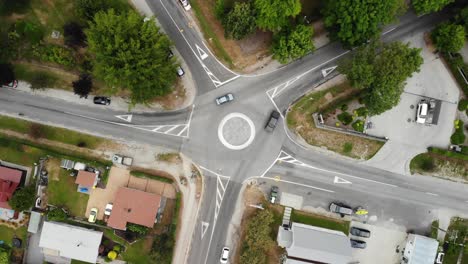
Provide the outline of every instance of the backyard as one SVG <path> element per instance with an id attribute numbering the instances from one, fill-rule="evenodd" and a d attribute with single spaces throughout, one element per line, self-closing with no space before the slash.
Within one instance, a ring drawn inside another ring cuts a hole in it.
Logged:
<path id="1" fill-rule="evenodd" d="M 461 263 L 463 264 L 468 263 L 468 247 L 464 246 L 467 240 L 468 230 L 468 219 L 465 219 L 456 217 L 451 219 L 451 223 L 446 234 L 445 241 L 443 246 L 445 254 L 444 260 L 443 264 L 454 264 Z M 460 255 L 462 255 L 460 263 L 458 260 Z"/>
<path id="2" fill-rule="evenodd" d="M 314 123 L 312 116 L 313 113 L 335 111 L 334 115 L 340 116 L 336 112 L 348 112 L 334 109 L 341 107 L 352 98 L 358 91 L 350 86 L 348 82 L 341 82 L 329 88 L 318 88 L 301 98 L 298 102 L 293 105 L 288 113 L 286 118 L 288 126 L 291 130 L 303 138 L 308 144 L 320 147 L 326 147 L 327 149 L 352 158 L 363 159 L 369 159 L 375 155 L 384 143 L 379 141 L 327 130 L 317 128 Z M 354 115 L 361 116 L 358 113 L 348 114 L 352 119 Z M 338 121 L 332 121 L 334 125 Z M 347 122 L 347 125 L 352 124 Z"/>

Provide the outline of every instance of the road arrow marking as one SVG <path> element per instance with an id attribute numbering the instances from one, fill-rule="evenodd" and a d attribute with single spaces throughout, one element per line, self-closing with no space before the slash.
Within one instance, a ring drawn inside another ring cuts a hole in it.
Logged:
<path id="1" fill-rule="evenodd" d="M 208 54 L 196 44 L 195 45 L 196 47 L 201 59 L 202 60 L 206 59 L 208 56 Z"/>
<path id="2" fill-rule="evenodd" d="M 114 117 L 116 117 L 120 119 L 130 123 L 132 119 L 132 116 L 134 115 L 117 115 Z"/>
<path id="3" fill-rule="evenodd" d="M 343 184 L 351 184 L 353 183 L 342 178 L 335 176 L 334 181 L 334 183 Z"/>
<path id="4" fill-rule="evenodd" d="M 202 224 L 201 227 L 201 238 L 202 240 L 205 234 L 208 229 L 209 225 L 209 223 L 207 222 L 202 221 L 201 224 Z"/>
<path id="5" fill-rule="evenodd" d="M 324 69 L 321 71 L 324 78 L 325 77 L 327 76 L 337 68 L 337 66 L 335 66 L 328 68 Z"/>

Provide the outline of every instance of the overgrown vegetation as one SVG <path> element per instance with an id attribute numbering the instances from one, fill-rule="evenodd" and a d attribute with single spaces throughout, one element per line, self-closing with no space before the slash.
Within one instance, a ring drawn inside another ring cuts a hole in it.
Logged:
<path id="1" fill-rule="evenodd" d="M 465 31 L 463 26 L 451 23 L 443 23 L 438 25 L 436 29 L 431 33 L 431 37 L 439 51 L 446 52 L 457 52 L 464 46 L 465 42 Z"/>
<path id="2" fill-rule="evenodd" d="M 173 180 L 169 178 L 162 176 L 149 173 L 141 171 L 132 170 L 130 173 L 132 175 L 136 177 L 150 179 L 159 181 L 167 183 L 173 183 Z"/>
<path id="3" fill-rule="evenodd" d="M 466 241 L 465 240 L 468 233 L 468 219 L 465 219 L 456 217 L 452 218 L 451 222 L 446 234 L 444 243 L 443 248 L 445 253 L 444 260 L 444 264 L 454 264 L 459 263 L 458 260 L 460 253 L 462 254 L 461 261 L 460 263 L 465 263 L 468 259 L 468 251 L 466 247 L 460 245 L 465 245 Z"/>
<path id="4" fill-rule="evenodd" d="M 35 200 L 36 194 L 36 192 L 35 185 L 29 185 L 20 188 L 16 190 L 11 198 L 8 202 L 10 206 L 11 206 L 13 210 L 20 212 L 27 210 L 29 210 L 33 205 Z"/>
<path id="5" fill-rule="evenodd" d="M 412 174 L 415 173 L 426 174 L 457 179 L 468 180 L 468 147 L 464 146 L 461 153 L 456 152 L 432 147 L 428 148 L 428 152 L 417 155 L 410 161 L 410 170 Z"/>
<path id="6" fill-rule="evenodd" d="M 464 133 L 464 125 L 463 121 L 459 120 L 455 120 L 454 123 L 455 131 L 452 135 L 450 139 L 452 144 L 459 145 L 459 144 L 463 144 L 466 138 L 466 137 Z"/>
<path id="7" fill-rule="evenodd" d="M 269 210 L 261 210 L 256 213 L 250 220 L 245 231 L 246 233 L 244 240 L 242 244 L 240 259 L 240 263 L 246 263 L 257 264 L 266 263 L 266 257 L 268 249 L 275 243 L 270 234 L 272 233 L 272 224 L 274 220 L 272 212 Z"/>

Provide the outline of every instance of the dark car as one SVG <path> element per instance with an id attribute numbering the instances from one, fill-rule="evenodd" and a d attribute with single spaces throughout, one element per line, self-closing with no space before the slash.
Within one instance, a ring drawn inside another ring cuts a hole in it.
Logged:
<path id="1" fill-rule="evenodd" d="M 270 201 L 272 204 L 276 203 L 278 198 L 278 194 L 279 188 L 276 186 L 272 186 L 270 192 Z"/>
<path id="2" fill-rule="evenodd" d="M 101 96 L 96 96 L 95 98 L 94 96 L 93 102 L 94 100 L 94 104 L 106 105 L 110 105 L 111 101 L 111 99 L 107 97 Z"/>
<path id="3" fill-rule="evenodd" d="M 338 213 L 339 214 L 343 217 L 346 215 L 351 215 L 353 214 L 353 210 L 348 206 L 341 203 L 331 203 L 329 207 L 330 212 Z"/>
<path id="4" fill-rule="evenodd" d="M 355 236 L 363 237 L 365 238 L 369 238 L 370 236 L 370 231 L 365 229 L 355 227 L 351 227 L 350 233 Z"/>
<path id="5" fill-rule="evenodd" d="M 280 117 L 280 113 L 278 111 L 274 110 L 270 115 L 270 117 L 266 125 L 265 126 L 265 130 L 268 132 L 272 132 L 275 128 L 278 122 Z"/>
<path id="6" fill-rule="evenodd" d="M 351 247 L 356 248 L 365 249 L 366 247 L 366 242 L 359 240 L 350 239 L 351 245 Z"/>

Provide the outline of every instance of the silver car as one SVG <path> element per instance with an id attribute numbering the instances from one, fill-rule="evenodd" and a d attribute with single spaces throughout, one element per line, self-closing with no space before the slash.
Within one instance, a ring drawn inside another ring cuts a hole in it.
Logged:
<path id="1" fill-rule="evenodd" d="M 223 104 L 234 100 L 234 97 L 232 93 L 227 93 L 229 94 L 226 94 L 217 98 L 216 99 L 216 103 L 217 105 L 221 105 Z"/>

